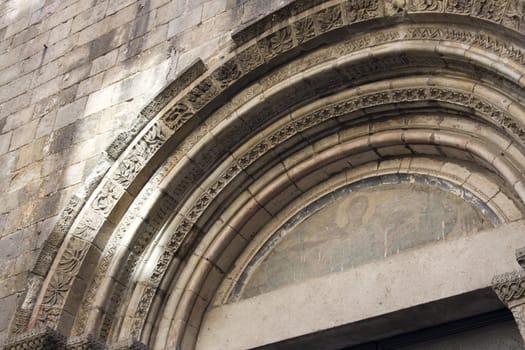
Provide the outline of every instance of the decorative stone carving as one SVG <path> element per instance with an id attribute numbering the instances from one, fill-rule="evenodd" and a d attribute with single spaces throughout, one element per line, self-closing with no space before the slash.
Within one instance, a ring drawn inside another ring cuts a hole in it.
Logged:
<path id="1" fill-rule="evenodd" d="M 299 20 L 294 23 L 294 31 L 296 40 L 298 44 L 300 44 L 316 36 L 315 32 L 314 23 L 312 17 L 306 17 L 300 20 Z"/>
<path id="2" fill-rule="evenodd" d="M 320 33 L 328 32 L 329 31 L 341 27 L 343 24 L 343 18 L 342 11 L 340 6 L 334 6 L 318 12 L 315 17 L 318 28 Z"/>
<path id="3" fill-rule="evenodd" d="M 103 225 L 104 219 L 95 212 L 89 211 L 85 215 L 82 219 L 76 226 L 73 231 L 73 235 L 77 237 L 81 238 L 87 241 L 92 241 L 95 237 L 97 233 L 99 228 Z"/>
<path id="4" fill-rule="evenodd" d="M 199 110 L 203 107 L 214 97 L 218 94 L 219 90 L 214 84 L 211 79 L 207 78 L 202 81 L 188 93 L 188 100 L 191 105 L 195 111 Z"/>
<path id="5" fill-rule="evenodd" d="M 516 259 L 519 265 L 524 269 L 525 269 L 525 247 L 524 247 L 516 250 L 515 255 L 516 255 Z"/>
<path id="6" fill-rule="evenodd" d="M 189 106 L 186 102 L 182 101 L 171 108 L 168 111 L 164 116 L 162 120 L 170 129 L 175 130 L 180 129 L 194 114 L 193 110 Z"/>
<path id="7" fill-rule="evenodd" d="M 380 16 L 381 8 L 379 0 L 349 0 L 346 5 L 346 16 L 349 23 L 357 22 L 374 18 Z"/>
<path id="8" fill-rule="evenodd" d="M 142 328 L 144 319 L 150 306 L 157 289 L 151 286 L 146 286 L 137 307 L 134 315 L 135 319 L 132 325 L 131 330 L 131 335 L 134 337 L 138 337 Z"/>
<path id="9" fill-rule="evenodd" d="M 444 1 L 446 0 L 412 0 L 409 5 L 409 11 L 416 12 L 442 12 L 444 8 Z"/>
<path id="10" fill-rule="evenodd" d="M 102 215 L 107 216 L 113 208 L 116 203 L 120 198 L 124 192 L 122 188 L 112 181 L 108 180 L 103 186 L 101 190 L 95 198 L 91 204 L 91 208 Z"/>
<path id="11" fill-rule="evenodd" d="M 7 339 L 2 345 L 4 350 L 107 350 L 148 350 L 148 347 L 141 342 L 135 339 L 131 339 L 119 342 L 112 345 L 108 346 L 102 341 L 91 335 L 76 337 L 67 340 L 62 334 L 51 328 L 45 327 Z"/>
<path id="12" fill-rule="evenodd" d="M 38 323 L 42 326 L 55 326 L 62 311 L 65 299 L 85 257 L 88 251 L 90 244 L 82 240 L 71 238 L 68 243 L 66 250 L 61 257 L 55 272 L 52 276 L 49 282 L 45 293 L 42 302 L 38 316 Z"/>
<path id="13" fill-rule="evenodd" d="M 130 152 L 121 162 L 112 178 L 112 179 L 125 188 L 129 186 L 130 184 L 138 174 L 144 165 L 166 141 L 168 137 L 168 132 L 162 124 L 158 122 L 156 122 L 151 125 L 149 129 L 133 147 Z"/>
<path id="14" fill-rule="evenodd" d="M 495 276 L 492 282 L 492 287 L 499 298 L 512 312 L 523 339 L 525 339 L 525 271 L 523 270 Z"/>
<path id="15" fill-rule="evenodd" d="M 186 69 L 180 73 L 178 77 L 165 88 L 141 111 L 140 115 L 150 120 L 168 104 L 171 99 L 192 83 L 205 72 L 207 68 L 200 58 L 195 61 Z"/>
<path id="16" fill-rule="evenodd" d="M 473 4 L 474 0 L 447 0 L 446 12 L 450 12 L 451 13 L 464 15 L 469 14 Z"/>
<path id="17" fill-rule="evenodd" d="M 385 11 L 385 15 L 390 16 L 401 15 L 406 13 L 407 7 L 407 0 L 385 0 L 384 3 Z"/>
<path id="18" fill-rule="evenodd" d="M 244 72 L 248 72 L 254 69 L 264 63 L 264 60 L 257 44 L 255 44 L 240 52 L 237 56 L 237 59 L 242 71 Z"/>
<path id="19" fill-rule="evenodd" d="M 502 19 L 502 24 L 519 32 L 525 33 L 525 0 L 509 0 L 508 4 L 507 9 Z"/>
<path id="20" fill-rule="evenodd" d="M 237 80 L 241 75 L 240 68 L 235 60 L 236 59 L 232 59 L 227 62 L 214 71 L 212 75 L 217 82 L 221 89 L 228 87 L 231 83 Z"/>
<path id="21" fill-rule="evenodd" d="M 171 133 L 164 129 L 164 123 L 172 131 L 178 129 L 194 115 L 194 109 L 200 109 L 222 89 L 236 81 L 241 75 L 236 67 L 225 66 L 216 70 L 211 78 L 205 79 L 191 91 L 188 97 L 184 98 L 162 117 L 163 123 L 156 121 L 118 165 L 113 178 L 117 183 L 125 187 L 129 185 L 147 162 L 164 143 Z M 431 95 L 437 100 L 443 99 L 462 104 L 468 100 L 468 105 L 498 121 L 506 128 L 523 139 L 524 130 L 503 111 L 496 110 L 493 106 L 473 99 L 463 93 L 444 94 L 438 90 L 414 89 L 388 93 L 384 92 L 360 97 L 316 112 L 296 121 L 285 130 L 277 132 L 239 159 L 238 163 L 231 167 L 233 174 L 248 166 L 270 147 L 292 136 L 294 132 L 304 130 L 326 119 L 342 115 L 358 108 L 377 105 L 384 102 L 416 100 Z M 309 17 L 297 17 L 299 21 L 259 40 L 258 43 L 240 51 L 236 57 L 240 70 L 245 73 L 262 64 L 264 58 L 269 59 L 294 47 L 294 41 L 298 44 L 315 36 L 312 26 L 318 25 L 319 33 L 341 27 L 341 9 L 338 5 L 331 8 L 321 10 Z M 501 19 L 514 29 L 521 30 L 523 18 L 524 2 L 520 0 L 511 0 L 503 17 L 504 1 L 488 0 L 477 0 L 475 7 L 473 0 L 414 0 L 410 2 L 403 0 L 387 0 L 384 5 L 388 15 L 404 13 L 408 5 L 409 11 L 432 12 L 440 11 L 444 7 L 447 12 L 464 15 L 471 13 L 476 16 L 494 21 Z M 448 29 L 438 33 L 429 33 L 434 39 L 437 35 L 450 36 L 451 40 L 466 42 L 472 41 L 476 45 L 493 51 L 500 50 L 502 57 L 509 57 L 523 63 L 524 55 L 520 50 L 509 45 L 492 42 L 487 34 L 476 36 L 457 30 L 456 33 Z M 189 228 L 184 224 L 177 231 L 169 248 L 171 252 L 177 251 L 199 215 L 228 181 L 225 177 L 206 190 L 206 199 L 196 204 L 188 213 Z M 349 0 L 344 2 L 344 15 L 347 22 L 353 22 L 378 17 L 382 10 L 382 3 L 377 0 Z M 66 271 L 48 283 L 55 292 L 46 295 L 48 301 L 61 302 L 69 287 Z M 131 132 L 120 137 L 108 151 L 108 155 L 115 160 L 136 134 Z M 165 107 L 161 99 L 145 107 L 143 116 L 147 119 Z M 41 256 L 42 268 L 35 269 L 44 276 L 56 251 L 48 251 Z M 56 226 L 65 235 L 78 212 L 71 211 L 71 220 L 66 212 L 64 219 L 66 223 L 63 230 Z M 88 219 L 83 219 L 77 227 L 84 227 L 91 232 L 96 225 L 90 224 Z M 360 43 L 355 44 L 355 49 L 367 46 L 372 41 L 362 39 Z M 375 42 L 382 40 L 397 40 L 399 36 L 385 37 L 382 39 L 375 37 L 371 39 Z M 110 204 L 91 208 L 105 213 Z M 77 231 L 79 236 L 89 240 L 95 233 L 85 234 Z M 170 96 L 180 90 L 169 88 L 166 96 Z M 58 235 L 50 241 L 62 242 L 62 238 Z M 423 37 L 416 33 L 412 38 L 419 39 Z M 142 128 L 142 119 L 138 124 Z"/>
<path id="22" fill-rule="evenodd" d="M 525 302 L 523 298 L 525 295 L 525 271 L 518 271 L 500 275 L 494 277 L 492 283 L 492 287 L 498 296 L 500 300 L 510 307 L 516 304 L 520 304 Z"/>
<path id="23" fill-rule="evenodd" d="M 146 125 L 148 121 L 146 117 L 139 115 L 130 129 L 119 134 L 106 150 L 107 155 L 113 160 L 116 161 L 120 155 L 124 150 L 130 144 L 133 139 L 142 129 Z"/>
<path id="24" fill-rule="evenodd" d="M 472 12 L 474 16 L 499 23 L 502 19 L 503 13 L 507 5 L 507 0 L 477 0 L 474 5 Z"/>
<path id="25" fill-rule="evenodd" d="M 293 42 L 291 32 L 291 27 L 288 26 L 279 30 L 264 38 L 258 41 L 258 44 L 261 51 L 266 60 L 269 60 L 277 55 L 290 49 L 293 47 Z"/>
<path id="26" fill-rule="evenodd" d="M 30 332 L 22 334 L 16 337 L 8 339 L 5 343 L 3 349 L 8 350 L 24 350 L 28 349 L 33 350 L 65 350 L 65 337 L 56 331 L 48 327 L 43 327 Z"/>

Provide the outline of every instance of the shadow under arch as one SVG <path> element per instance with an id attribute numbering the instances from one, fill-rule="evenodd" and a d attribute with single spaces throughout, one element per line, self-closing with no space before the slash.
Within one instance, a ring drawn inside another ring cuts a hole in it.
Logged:
<path id="1" fill-rule="evenodd" d="M 157 348 L 171 346 L 193 347 L 199 323 L 188 325 L 192 314 L 198 314 L 197 305 L 203 285 L 220 257 L 222 246 L 232 241 L 208 234 L 212 231 L 230 230 L 237 239 L 249 240 L 266 220 L 282 209 L 269 199 L 304 191 L 298 183 L 314 168 L 333 163 L 346 147 L 356 154 L 371 152 L 379 159 L 398 156 L 401 148 L 410 149 L 411 144 L 442 147 L 440 156 L 455 158 L 449 150 L 457 150 L 506 181 L 505 191 L 520 209 L 525 195 L 523 180 L 524 111 L 522 104 L 524 61 L 518 28 L 502 20 L 510 7 L 500 8 L 498 21 L 473 4 L 458 14 L 458 7 L 421 5 L 410 0 L 403 9 L 387 1 L 356 2 L 334 1 L 324 4 L 299 1 L 280 11 L 281 21 L 265 19 L 234 36 L 239 45 L 216 69 L 208 71 L 199 63 L 170 86 L 140 114 L 135 129 L 122 134 L 110 148 L 98 185 L 88 189 L 88 195 L 75 198 L 49 239 L 30 278 L 29 291 L 13 322 L 12 334 L 48 326 L 68 335 L 92 334 L 113 343 L 133 336 Z M 477 125 L 449 124 L 450 131 L 424 130 L 436 120 L 416 126 L 404 122 L 389 131 L 375 131 L 367 121 L 402 114 L 426 114 L 437 111 L 467 117 Z M 319 154 L 315 148 L 326 135 L 336 135 L 338 146 Z M 159 310 L 166 302 L 174 316 L 166 319 Z M 293 154 L 306 156 L 292 170 Z M 214 244 L 195 252 L 198 243 L 212 240 Z M 366 130 L 366 136 L 350 137 L 355 130 Z M 231 188 L 253 189 L 242 196 Z M 313 176 L 310 186 L 324 179 Z M 457 24 L 468 17 L 469 24 Z"/>

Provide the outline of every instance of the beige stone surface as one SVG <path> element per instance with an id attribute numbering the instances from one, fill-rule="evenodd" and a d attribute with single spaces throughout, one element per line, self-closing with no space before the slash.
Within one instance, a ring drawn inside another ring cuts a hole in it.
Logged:
<path id="1" fill-rule="evenodd" d="M 441 172 L 482 197 L 504 222 L 521 219 L 525 197 L 524 175 L 523 77 L 525 73 L 523 8 L 518 1 L 395 1 L 297 0 L 289 13 L 281 11 L 262 17 L 291 0 L 42 0 L 30 1 L 8 0 L 0 4 L 0 184 L 0 265 L 6 269 L 0 276 L 0 339 L 5 335 L 15 305 L 19 306 L 13 333 L 50 325 L 66 336 L 92 334 L 109 344 L 134 337 L 157 349 L 172 348 L 193 349 L 202 317 L 218 283 L 252 239 L 258 239 L 262 230 L 290 214 L 285 208 L 314 186 L 321 190 L 378 173 L 386 184 L 396 172 L 432 174 Z M 386 300 L 385 308 L 362 306 L 359 318 L 433 299 L 442 290 L 453 295 L 486 283 L 484 272 L 497 273 L 521 241 L 511 234 L 494 244 L 495 249 L 485 261 L 443 248 L 426 254 L 444 266 L 440 271 L 423 258 L 405 259 L 400 265 L 411 264 L 407 276 L 391 281 L 396 295 L 370 294 Z M 304 294 L 304 303 L 328 296 L 327 318 L 308 325 L 312 329 L 350 320 L 337 318 L 338 297 L 314 288 L 320 295 Z M 473 275 L 450 287 L 435 286 L 442 273 L 466 272 Z M 432 270 L 436 278 L 416 291 L 413 280 L 426 277 L 415 270 L 417 263 Z M 182 72 L 179 80 L 167 88 L 137 117 L 145 103 Z M 410 286 L 411 297 L 400 297 L 398 281 Z M 442 261 L 443 256 L 456 259 L 460 267 L 451 268 Z M 471 260 L 477 265 L 496 264 L 482 271 L 471 271 Z M 474 243 L 463 251 L 486 252 Z M 442 165 L 450 163 L 465 165 L 468 171 Z M 365 279 L 369 286 L 383 284 Z"/>
<path id="2" fill-rule="evenodd" d="M 368 264 L 352 269 L 303 282 L 235 303 L 222 305 L 207 311 L 196 349 L 244 349 L 259 346 L 361 320 L 425 303 L 490 286 L 494 275 L 515 269 L 514 248 L 525 244 L 523 233 L 525 222 L 518 222 L 480 233 L 476 235 L 438 243 L 405 252 L 382 261 Z"/>
<path id="3" fill-rule="evenodd" d="M 207 0 L 203 1 L 168 0 L 122 1 L 67 0 L 29 1 L 8 0 L 0 3 L 0 149 L 2 201 L 0 205 L 0 218 L 7 218 L 9 224 L 0 227 L 0 250 L 4 250 L 14 236 L 24 235 L 27 240 L 35 242 L 30 248 L 23 245 L 1 260 L 5 264 L 14 264 L 19 259 L 26 261 L 24 266 L 0 279 L 0 284 L 17 281 L 16 286 L 0 296 L 0 339 L 5 335 L 17 296 L 22 295 L 26 269 L 30 269 L 57 216 L 73 191 L 81 185 L 91 171 L 105 148 L 119 132 L 131 125 L 140 108 L 177 74 L 199 56 L 206 61 L 215 59 L 231 45 L 230 33 L 250 21 L 286 4 L 290 0 L 248 1 Z M 46 206 L 45 214 L 40 214 L 42 204 Z M 43 163 L 46 171 L 40 171 Z"/>

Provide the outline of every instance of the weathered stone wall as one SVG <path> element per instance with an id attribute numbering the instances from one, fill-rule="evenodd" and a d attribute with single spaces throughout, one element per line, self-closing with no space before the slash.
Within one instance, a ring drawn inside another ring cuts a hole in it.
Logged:
<path id="1" fill-rule="evenodd" d="M 0 5 L 0 190 L 3 195 L 0 201 L 0 339 L 6 334 L 8 325 L 26 283 L 26 275 L 66 201 L 83 183 L 94 168 L 102 153 L 119 131 L 129 127 L 142 106 L 181 71 L 199 57 L 206 63 L 210 63 L 232 47 L 231 33 L 245 24 L 290 2 L 289 0 L 20 0 L 7 0 Z"/>

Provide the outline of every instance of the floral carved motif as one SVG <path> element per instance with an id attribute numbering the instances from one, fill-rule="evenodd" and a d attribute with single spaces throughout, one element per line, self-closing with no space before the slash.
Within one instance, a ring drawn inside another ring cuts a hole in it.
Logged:
<path id="1" fill-rule="evenodd" d="M 472 14 L 477 17 L 489 20 L 496 22 L 500 22 L 502 18 L 505 9 L 507 5 L 507 0 L 477 0 L 474 5 Z"/>
<path id="2" fill-rule="evenodd" d="M 268 59 L 270 59 L 285 51 L 289 50 L 293 47 L 292 32 L 290 27 L 285 27 L 259 41 L 258 42 L 259 47 L 264 56 Z"/>
<path id="3" fill-rule="evenodd" d="M 174 106 L 163 116 L 162 120 L 170 129 L 175 130 L 180 129 L 194 114 L 193 110 L 189 106 L 186 102 L 179 102 Z"/>
<path id="4" fill-rule="evenodd" d="M 444 1 L 446 0 L 412 0 L 409 6 L 409 11 L 420 12 L 418 11 L 425 12 L 442 12 L 444 8 Z"/>
<path id="5" fill-rule="evenodd" d="M 97 212 L 103 215 L 107 216 L 118 200 L 122 195 L 124 191 L 120 186 L 110 180 L 104 184 L 104 185 L 99 193 L 95 198 L 91 204 L 91 207 Z"/>
<path id="6" fill-rule="evenodd" d="M 343 24 L 343 18 L 342 11 L 340 6 L 334 6 L 321 11 L 315 16 L 316 20 L 320 33 L 322 33 L 341 27 Z"/>
<path id="7" fill-rule="evenodd" d="M 357 22 L 374 18 L 380 16 L 380 4 L 379 0 L 349 0 L 346 5 L 346 15 L 349 23 Z"/>
<path id="8" fill-rule="evenodd" d="M 523 34 L 525 33 L 525 0 L 509 0 L 508 6 L 506 11 L 502 19 L 502 24 L 519 32 Z"/>
<path id="9" fill-rule="evenodd" d="M 233 82 L 237 80 L 241 75 L 240 68 L 236 62 L 232 59 L 224 64 L 220 67 L 212 74 L 213 78 L 217 81 L 219 86 L 223 89 L 229 86 Z"/>
<path id="10" fill-rule="evenodd" d="M 149 129 L 132 148 L 130 153 L 125 157 L 119 165 L 113 177 L 114 181 L 124 187 L 128 187 L 133 180 L 140 171 L 144 165 L 166 141 L 168 137 L 168 133 L 160 122 L 156 122 L 151 125 Z"/>
<path id="11" fill-rule="evenodd" d="M 474 0 L 447 0 L 446 12 L 448 12 L 456 14 L 463 14 L 461 15 L 469 14 L 473 5 Z"/>
<path id="12" fill-rule="evenodd" d="M 60 316 L 62 308 L 73 281 L 79 270 L 80 266 L 87 254 L 90 244 L 79 239 L 71 238 L 64 253 L 62 255 L 55 272 L 52 276 L 50 280 L 43 298 L 38 318 L 38 321 L 41 326 L 55 326 Z"/>
<path id="13" fill-rule="evenodd" d="M 299 20 L 294 23 L 294 30 L 296 39 L 299 44 L 309 40 L 316 36 L 315 32 L 314 23 L 312 17 L 307 17 Z"/>

